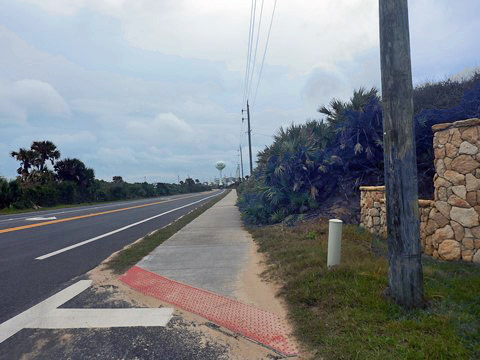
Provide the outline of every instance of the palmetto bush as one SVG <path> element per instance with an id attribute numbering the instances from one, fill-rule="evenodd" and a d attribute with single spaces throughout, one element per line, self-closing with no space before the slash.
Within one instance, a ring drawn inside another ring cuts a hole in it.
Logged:
<path id="1" fill-rule="evenodd" d="M 362 185 L 382 185 L 384 180 L 383 159 L 383 123 L 380 99 L 375 88 L 368 91 L 361 89 L 355 92 L 349 103 L 343 103 L 335 99 L 331 102 L 329 107 L 322 107 L 319 111 L 327 116 L 326 121 L 310 121 L 305 124 L 292 125 L 286 129 L 281 128 L 274 138 L 274 143 L 258 154 L 258 165 L 253 177 L 239 188 L 240 195 L 239 204 L 246 222 L 267 224 L 281 221 L 293 214 L 300 214 L 318 208 L 323 209 L 343 203 L 350 209 L 346 221 L 353 221 L 358 213 L 359 197 L 358 187 Z M 427 108 L 418 112 L 414 118 L 417 155 L 419 195 L 424 198 L 430 198 L 433 193 L 433 179 L 434 172 L 432 143 L 433 135 L 431 128 L 435 124 L 480 117 L 480 82 L 473 85 L 469 82 L 459 103 L 449 108 L 431 108 L 434 98 L 427 94 L 428 86 L 422 85 L 414 94 L 421 93 L 420 100 L 416 100 L 416 108 L 421 110 L 421 99 L 428 99 Z M 458 91 L 458 84 L 444 81 L 442 86 L 433 85 L 433 92 L 437 93 L 439 88 L 456 95 Z M 445 96 L 438 96 L 442 107 L 445 102 Z"/>
<path id="2" fill-rule="evenodd" d="M 379 171 L 374 156 L 379 153 L 379 136 L 377 132 L 378 122 L 381 128 L 381 116 L 378 117 L 379 107 L 375 89 L 368 91 L 361 89 L 356 92 L 350 102 L 344 104 L 337 100 L 331 101 L 330 108 L 324 107 L 319 110 L 328 116 L 327 121 L 309 121 L 304 124 L 293 124 L 286 129 L 281 128 L 274 138 L 274 143 L 258 154 L 258 166 L 253 177 L 239 189 L 241 194 L 239 204 L 245 220 L 250 223 L 275 223 L 283 220 L 293 214 L 301 214 L 317 208 L 335 193 L 348 199 L 350 190 L 355 186 L 345 185 L 350 181 L 358 183 L 359 179 Z M 362 173 L 359 178 L 357 173 L 359 169 Z M 365 106 L 366 112 L 360 110 Z"/>
<path id="3" fill-rule="evenodd" d="M 450 122 L 472 118 L 480 118 L 480 74 L 476 75 L 477 82 L 472 87 L 465 90 L 463 96 L 458 104 L 449 108 L 443 109 L 434 108 L 432 109 L 425 109 L 416 114 L 415 119 L 415 125 L 419 188 L 419 194 L 426 198 L 430 198 L 433 194 L 433 177 L 435 173 L 433 162 L 434 158 L 432 145 L 433 139 L 433 133 L 430 127 L 436 124 Z M 471 84 L 469 80 L 466 84 Z"/>

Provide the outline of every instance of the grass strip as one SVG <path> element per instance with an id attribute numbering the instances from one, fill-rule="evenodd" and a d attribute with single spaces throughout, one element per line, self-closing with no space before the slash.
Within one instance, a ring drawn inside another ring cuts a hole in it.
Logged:
<path id="1" fill-rule="evenodd" d="M 373 237 L 366 231 L 356 226 L 344 225 L 342 241 L 342 265 L 333 270 L 328 270 L 326 264 L 327 255 L 328 225 L 326 221 L 312 220 L 291 228 L 280 225 L 248 229 L 259 246 L 259 250 L 267 255 L 269 266 L 266 275 L 283 284 L 281 293 L 289 307 L 289 313 L 298 339 L 306 345 L 316 359 L 480 359 L 480 266 L 470 263 L 437 261 L 427 257 L 423 258 L 425 293 L 430 305 L 427 309 L 406 311 L 382 296 L 387 284 L 387 263 L 384 255 L 386 246 L 384 241 Z"/>
<path id="2" fill-rule="evenodd" d="M 145 237 L 121 250 L 110 259 L 106 263 L 107 268 L 112 270 L 118 274 L 125 272 L 129 268 L 137 263 L 157 247 L 189 223 L 214 205 L 228 195 L 230 190 L 227 191 L 186 214 L 170 224 L 158 230 L 154 233 Z"/>

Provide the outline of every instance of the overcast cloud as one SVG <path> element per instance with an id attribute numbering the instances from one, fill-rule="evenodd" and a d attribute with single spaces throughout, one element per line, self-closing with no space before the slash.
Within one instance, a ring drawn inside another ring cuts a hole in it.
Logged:
<path id="1" fill-rule="evenodd" d="M 178 175 L 183 178 L 188 175 L 207 181 L 215 176 L 214 162 L 221 159 L 227 162 L 226 174 L 235 173 L 238 144 L 246 140 L 240 114 L 242 100 L 250 5 L 249 0 L 17 0 L 0 0 L 0 175 L 12 178 L 18 165 L 7 155 L 10 150 L 29 146 L 33 140 L 53 140 L 65 157 L 77 157 L 94 169 L 98 178 L 108 179 L 117 174 L 130 181 L 176 181 Z M 376 86 L 380 83 L 377 0 L 278 0 L 277 10 L 257 101 L 252 111 L 253 144 L 255 152 L 270 143 L 272 134 L 281 126 L 319 116 L 316 109 L 334 97 L 347 99 L 355 88 Z M 413 71 L 415 82 L 445 77 L 479 65 L 480 52 L 477 35 L 480 18 L 480 3 L 476 0 L 410 0 Z M 262 51 L 273 0 L 264 0 L 264 14 L 259 51 Z"/>

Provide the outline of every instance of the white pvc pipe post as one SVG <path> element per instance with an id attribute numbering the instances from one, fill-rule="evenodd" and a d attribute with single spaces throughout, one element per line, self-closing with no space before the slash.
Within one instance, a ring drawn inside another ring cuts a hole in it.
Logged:
<path id="1" fill-rule="evenodd" d="M 330 219 L 329 222 L 328 247 L 327 263 L 327 267 L 335 266 L 340 264 L 341 252 L 341 247 L 342 229 L 343 221 L 336 219 Z"/>

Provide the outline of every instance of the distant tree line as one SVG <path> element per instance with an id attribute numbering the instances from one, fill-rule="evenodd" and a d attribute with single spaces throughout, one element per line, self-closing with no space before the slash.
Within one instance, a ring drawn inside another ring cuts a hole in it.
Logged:
<path id="1" fill-rule="evenodd" d="M 281 128 L 274 137 L 274 142 L 258 154 L 258 162 L 253 177 L 239 187 L 240 196 L 239 205 L 245 220 L 251 223 L 275 223 L 296 215 L 313 211 L 322 212 L 332 209 L 343 209 L 343 219 L 355 223 L 359 204 L 359 185 L 384 185 L 383 154 L 383 126 L 381 100 L 376 88 L 369 90 L 358 89 L 347 103 L 334 98 L 329 105 L 320 107 L 319 111 L 325 119 L 309 121 L 304 124 L 292 125 L 285 129 Z M 414 88 L 415 125 L 419 194 L 424 199 L 432 198 L 434 169 L 432 144 L 433 140 L 432 126 L 436 124 L 480 117 L 480 73 L 476 73 L 471 78 L 462 80 L 448 80 L 422 84 Z"/>
<path id="2" fill-rule="evenodd" d="M 199 180 L 188 178 L 178 184 L 159 183 L 151 184 L 146 182 L 140 183 L 126 183 L 121 176 L 114 176 L 111 182 L 96 179 L 94 170 L 87 167 L 81 160 L 74 158 L 67 158 L 59 160 L 61 155 L 55 144 L 49 141 L 34 141 L 29 149 L 21 148 L 17 151 L 13 151 L 9 154 L 21 164 L 17 170 L 18 175 L 16 179 L 8 181 L 7 179 L 0 177 L 0 209 L 7 208 L 25 209 L 77 203 L 110 201 L 152 197 L 210 190 L 209 186 L 201 184 Z"/>

